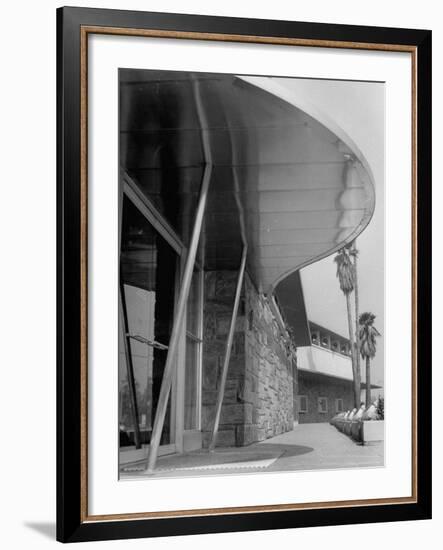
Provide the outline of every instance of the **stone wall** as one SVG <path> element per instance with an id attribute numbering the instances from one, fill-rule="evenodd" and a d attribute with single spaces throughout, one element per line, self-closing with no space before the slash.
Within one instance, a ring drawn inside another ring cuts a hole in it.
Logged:
<path id="1" fill-rule="evenodd" d="M 217 442 L 217 446 L 241 446 L 265 439 L 292 429 L 294 418 L 294 391 L 295 353 L 288 333 L 279 326 L 265 297 L 257 292 L 246 273 L 241 297 L 224 396 Z M 203 352 L 202 401 L 202 418 L 203 446 L 208 447 L 215 415 L 215 406 L 229 327 L 238 273 L 229 271 L 205 272 L 204 339 Z"/>
<path id="2" fill-rule="evenodd" d="M 245 426 L 244 444 L 266 439 L 293 429 L 294 419 L 294 377 L 296 381 L 296 370 L 295 351 L 288 333 L 277 321 L 266 298 L 258 293 L 249 277 L 245 277 L 247 322 L 245 343 L 246 347 L 245 394 L 250 400 L 253 406 L 252 422 L 251 426 Z"/>

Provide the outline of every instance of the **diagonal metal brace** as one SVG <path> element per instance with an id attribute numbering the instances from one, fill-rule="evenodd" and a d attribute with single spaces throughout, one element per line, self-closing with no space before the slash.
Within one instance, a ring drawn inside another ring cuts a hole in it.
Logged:
<path id="1" fill-rule="evenodd" d="M 212 434 L 211 441 L 209 447 L 210 452 L 214 451 L 216 443 L 218 431 L 225 388 L 233 341 L 238 310 L 245 269 L 247 253 L 247 246 L 245 243 L 243 250 L 237 282 L 235 297 L 226 347 L 220 384 L 216 406 L 216 412 Z"/>
<path id="2" fill-rule="evenodd" d="M 207 199 L 212 172 L 212 160 L 209 135 L 207 130 L 208 126 L 202 102 L 199 83 L 196 79 L 194 86 L 195 102 L 201 129 L 203 151 L 206 162 L 203 175 L 198 205 L 196 210 L 194 224 L 187 255 L 176 309 L 174 313 L 174 319 L 160 391 L 151 437 L 147 467 L 147 472 L 152 472 L 155 468 L 171 387 L 173 375 L 175 370 L 177 350 L 182 331 L 182 326 L 192 278 Z"/>

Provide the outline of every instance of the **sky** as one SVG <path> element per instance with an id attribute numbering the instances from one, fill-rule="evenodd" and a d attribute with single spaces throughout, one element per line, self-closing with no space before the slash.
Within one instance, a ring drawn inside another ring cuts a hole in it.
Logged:
<path id="1" fill-rule="evenodd" d="M 370 311 L 376 315 L 375 326 L 382 335 L 378 340 L 378 350 L 372 365 L 372 381 L 383 385 L 384 375 L 384 281 L 385 277 L 384 268 L 384 139 L 385 129 L 384 112 L 385 88 L 383 83 L 377 83 L 300 79 L 285 79 L 285 86 L 305 95 L 315 106 L 319 112 L 326 113 L 356 144 L 366 159 L 373 173 L 375 184 L 376 204 L 374 214 L 369 224 L 357 239 L 360 312 Z M 301 270 L 301 276 L 308 318 L 312 321 L 343 335 L 348 337 L 346 299 L 338 286 L 334 254 Z M 362 368 L 363 381 L 365 368 Z"/>

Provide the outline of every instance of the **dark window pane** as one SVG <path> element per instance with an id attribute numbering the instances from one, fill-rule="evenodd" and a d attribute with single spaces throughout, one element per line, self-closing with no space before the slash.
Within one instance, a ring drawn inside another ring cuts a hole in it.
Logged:
<path id="1" fill-rule="evenodd" d="M 128 322 L 129 334 L 149 341 L 149 343 L 131 338 L 130 343 L 134 372 L 140 428 L 142 432 L 142 442 L 149 443 L 168 350 L 160 349 L 153 344 L 158 343 L 168 346 L 171 332 L 174 311 L 175 283 L 177 264 L 177 254 L 152 226 L 129 199 L 125 197 L 123 207 L 120 267 L 120 275 L 123 286 Z M 122 438 L 127 444 L 132 444 L 134 427 L 129 398 L 124 347 L 121 333 L 119 349 L 120 369 L 120 429 L 127 434 L 129 438 Z M 168 406 L 161 443 L 170 443 L 170 404 Z"/>

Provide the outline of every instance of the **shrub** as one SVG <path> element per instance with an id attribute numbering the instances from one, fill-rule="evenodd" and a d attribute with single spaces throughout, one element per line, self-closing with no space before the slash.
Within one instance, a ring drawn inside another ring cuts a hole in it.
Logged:
<path id="1" fill-rule="evenodd" d="M 384 420 L 384 399 L 383 397 L 379 397 L 378 401 L 377 410 L 377 414 L 380 420 Z"/>

